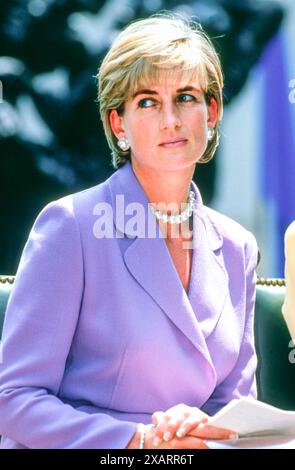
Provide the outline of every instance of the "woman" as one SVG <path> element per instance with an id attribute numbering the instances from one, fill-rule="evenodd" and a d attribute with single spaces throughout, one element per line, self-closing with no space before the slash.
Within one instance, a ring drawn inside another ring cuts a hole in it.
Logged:
<path id="1" fill-rule="evenodd" d="M 257 251 L 254 237 L 237 223 L 203 206 L 200 194 L 192 179 L 196 164 L 211 159 L 218 143 L 219 124 L 222 114 L 222 76 L 218 57 L 211 43 L 199 27 L 168 15 L 160 15 L 130 24 L 116 39 L 101 65 L 99 73 L 99 96 L 101 116 L 117 170 L 108 180 L 94 187 L 48 204 L 38 216 L 23 252 L 7 312 L 4 329 L 3 363 L 0 374 L 0 432 L 3 436 L 2 448 L 65 448 L 208 448 L 205 440 L 230 438 L 232 431 L 216 428 L 207 423 L 208 418 L 231 400 L 243 396 L 255 396 L 255 373 L 256 361 L 253 342 L 253 313 Z"/>

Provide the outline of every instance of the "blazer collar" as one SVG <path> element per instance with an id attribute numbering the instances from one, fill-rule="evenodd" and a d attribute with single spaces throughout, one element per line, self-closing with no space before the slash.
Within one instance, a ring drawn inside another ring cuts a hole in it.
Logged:
<path id="1" fill-rule="evenodd" d="M 128 224 L 128 220 L 132 220 L 133 214 L 126 214 L 123 218 L 121 211 L 124 197 L 124 207 L 128 206 L 132 209 L 136 210 L 137 205 L 145 208 L 143 215 L 145 230 L 147 231 L 148 223 L 152 223 L 155 218 L 150 209 L 149 202 L 145 193 L 134 172 L 130 161 L 127 161 L 124 166 L 117 170 L 109 179 L 109 186 L 111 193 L 114 217 L 114 223 L 118 231 L 130 238 L 136 237 L 132 228 L 132 224 Z M 196 184 L 193 180 L 191 184 L 196 196 L 196 203 L 195 212 L 204 223 L 209 243 L 213 251 L 218 250 L 223 244 L 223 237 L 218 227 L 208 215 L 204 208 L 201 195 Z M 159 229 L 156 234 L 161 238 L 161 232 Z"/>
<path id="2" fill-rule="evenodd" d="M 212 378 L 214 379 L 215 373 L 205 339 L 215 326 L 221 313 L 226 292 L 227 279 L 225 270 L 216 258 L 214 251 L 221 247 L 223 242 L 222 236 L 216 225 L 212 224 L 205 212 L 200 193 L 196 185 L 192 181 L 192 187 L 196 194 L 196 205 L 194 215 L 194 245 L 189 297 L 184 290 L 164 239 L 159 228 L 155 238 L 135 236 L 128 221 L 134 216 L 118 214 L 121 210 L 116 201 L 116 197 L 124 195 L 124 205 L 137 208 L 131 204 L 139 203 L 143 208 L 142 218 L 146 224 L 155 218 L 148 205 L 149 201 L 134 172 L 131 165 L 128 161 L 124 166 L 115 172 L 109 180 L 109 187 L 111 194 L 114 217 L 114 223 L 118 232 L 134 239 L 128 246 L 123 255 L 126 266 L 133 277 L 154 300 L 176 326 L 193 344 L 211 365 Z M 210 302 L 210 289 L 214 282 L 214 300 Z M 204 272 L 213 271 L 211 282 L 209 283 L 208 276 L 204 276 Z M 144 232 L 147 234 L 147 224 Z"/>

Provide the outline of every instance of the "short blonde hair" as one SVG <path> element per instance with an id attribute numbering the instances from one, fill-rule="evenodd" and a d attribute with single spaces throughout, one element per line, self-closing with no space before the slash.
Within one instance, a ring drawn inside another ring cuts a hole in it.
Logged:
<path id="1" fill-rule="evenodd" d="M 130 159 L 130 150 L 123 151 L 117 147 L 117 139 L 110 126 L 109 115 L 112 109 L 116 109 L 121 116 L 124 112 L 124 104 L 140 87 L 158 83 L 164 77 L 174 76 L 176 71 L 181 72 L 181 81 L 183 85 L 193 78 L 197 78 L 204 94 L 208 105 L 212 96 L 216 101 L 218 106 L 218 118 L 214 134 L 199 162 L 206 163 L 212 158 L 218 145 L 220 136 L 219 125 L 223 111 L 222 95 L 223 79 L 219 58 L 211 41 L 202 29 L 201 25 L 195 22 L 188 21 L 173 14 L 158 14 L 145 19 L 135 21 L 126 27 L 117 37 L 102 62 L 97 76 L 98 80 L 98 99 L 100 107 L 100 113 L 107 140 L 112 152 L 112 161 L 114 168 L 118 168 Z"/>

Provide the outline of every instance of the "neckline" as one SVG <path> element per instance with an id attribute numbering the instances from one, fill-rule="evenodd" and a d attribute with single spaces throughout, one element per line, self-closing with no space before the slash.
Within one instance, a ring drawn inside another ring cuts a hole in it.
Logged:
<path id="1" fill-rule="evenodd" d="M 194 246 L 191 247 L 192 253 L 190 269 L 188 287 L 187 292 L 183 284 L 176 268 L 176 266 L 173 259 L 168 246 L 165 240 L 163 238 L 163 243 L 165 243 L 165 246 L 169 255 L 172 266 L 174 269 L 177 280 L 182 288 L 183 292 L 187 297 L 190 303 L 191 295 L 192 291 L 192 287 L 194 272 L 194 261 L 195 253 Z"/>

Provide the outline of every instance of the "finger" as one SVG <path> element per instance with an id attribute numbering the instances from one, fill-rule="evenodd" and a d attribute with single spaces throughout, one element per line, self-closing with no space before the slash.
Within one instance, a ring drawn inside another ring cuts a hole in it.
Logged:
<path id="1" fill-rule="evenodd" d="M 152 423 L 156 426 L 160 423 L 164 415 L 164 412 L 160 411 L 156 412 L 154 412 L 152 416 Z"/>
<path id="2" fill-rule="evenodd" d="M 235 439 L 238 437 L 237 433 L 236 433 L 232 430 L 217 427 L 207 424 L 201 423 L 200 425 L 189 432 L 189 436 L 190 435 L 203 439 Z"/>
<path id="3" fill-rule="evenodd" d="M 183 417 L 176 418 L 175 416 L 175 418 L 171 418 L 167 423 L 166 425 L 166 429 L 164 429 L 163 436 L 163 440 L 167 442 L 173 438 L 175 437 L 177 431 L 182 424 L 183 422 Z"/>
<path id="4" fill-rule="evenodd" d="M 170 419 L 164 412 L 163 412 L 158 413 L 157 411 L 157 416 L 155 417 L 155 421 L 157 418 L 157 424 L 154 433 L 153 445 L 157 447 L 160 445 L 163 439 L 163 436 L 166 429 L 167 423 Z"/>
<path id="5" fill-rule="evenodd" d="M 204 440 L 194 437 L 190 436 L 184 436 L 186 437 L 180 439 L 176 438 L 172 439 L 168 442 L 162 441 L 162 444 L 157 448 L 162 449 L 209 449 L 208 445 L 207 444 Z"/>
<path id="6" fill-rule="evenodd" d="M 180 438 L 184 437 L 187 434 L 202 423 L 204 423 L 208 422 L 208 417 L 205 416 L 201 418 L 192 416 L 190 416 L 185 420 L 181 423 L 176 433 L 176 436 Z"/>
<path id="7" fill-rule="evenodd" d="M 176 417 L 171 417 L 167 416 L 167 412 L 163 417 L 161 423 L 158 423 L 157 430 L 157 436 L 166 441 L 167 442 L 173 438 L 175 437 L 176 432 L 179 428 L 184 420 L 183 416 Z"/>
<path id="8" fill-rule="evenodd" d="M 180 438 L 186 434 L 186 430 L 190 430 L 197 426 L 202 422 L 207 422 L 208 417 L 198 417 L 190 416 L 184 420 L 183 417 L 176 418 L 171 418 L 167 422 L 167 415 L 164 414 L 163 421 L 159 424 L 157 428 L 156 433 L 158 439 L 154 440 L 160 444 L 159 439 L 163 440 L 167 442 L 172 439 L 176 436 Z M 184 433 L 178 436 L 179 428 L 184 429 Z M 184 427 L 184 422 L 186 424 Z"/>

